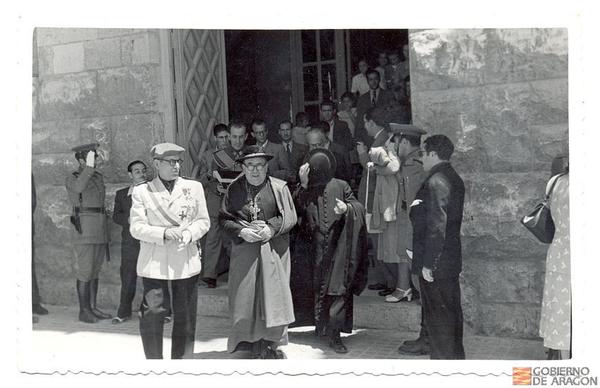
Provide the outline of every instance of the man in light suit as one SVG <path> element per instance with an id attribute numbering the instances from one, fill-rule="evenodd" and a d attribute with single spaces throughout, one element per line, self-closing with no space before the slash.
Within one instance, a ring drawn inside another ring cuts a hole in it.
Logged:
<path id="1" fill-rule="evenodd" d="M 162 359 L 162 352 L 164 319 L 168 311 L 167 290 L 171 282 L 173 319 L 171 359 L 190 358 L 193 354 L 196 321 L 197 301 L 197 284 L 201 267 L 200 254 L 196 242 L 209 230 L 210 222 L 203 187 L 200 182 L 179 177 L 180 167 L 185 149 L 169 142 L 152 146 L 151 154 L 157 175 L 152 181 L 138 185 L 133 189 L 130 228 L 131 235 L 140 241 L 140 250 L 137 267 L 137 274 L 142 278 L 144 298 L 140 322 L 140 331 L 146 359 Z"/>
<path id="2" fill-rule="evenodd" d="M 363 142 L 359 142 L 357 146 L 358 158 L 363 169 L 359 187 L 358 200 L 364 204 L 367 212 L 371 213 L 373 208 L 373 202 L 377 179 L 375 168 L 371 167 L 370 170 L 367 164 L 370 160 L 369 155 L 370 148 L 384 147 L 391 135 L 387 132 L 388 120 L 387 112 L 383 109 L 379 108 L 371 108 L 364 114 L 364 119 L 367 135 L 371 140 L 371 147 L 366 146 Z M 375 259 L 373 271 L 375 282 L 367 287 L 371 290 L 378 290 L 380 296 L 386 296 L 391 294 L 396 288 L 397 276 L 397 265 L 390 264 L 388 267 L 382 260 Z M 374 257 L 377 258 L 378 238 L 378 234 L 368 234 L 374 250 Z M 369 174 L 368 185 L 367 184 L 367 174 Z"/>
<path id="3" fill-rule="evenodd" d="M 255 119 L 252 123 L 251 128 L 256 140 L 256 145 L 260 146 L 263 150 L 266 153 L 273 156 L 268 162 L 269 175 L 283 180 L 286 180 L 291 170 L 291 168 L 285 151 L 282 145 L 267 140 L 268 132 L 265 121 L 261 119 Z"/>
<path id="4" fill-rule="evenodd" d="M 293 124 L 288 119 L 279 123 L 279 135 L 281 139 L 281 144 L 283 147 L 290 166 L 290 170 L 287 179 L 286 179 L 288 183 L 298 183 L 298 172 L 303 159 L 308 152 L 308 148 L 306 145 L 295 142 L 292 136 L 292 130 Z"/>
<path id="5" fill-rule="evenodd" d="M 367 71 L 367 80 L 369 84 L 370 91 L 360 96 L 357 102 L 357 111 L 355 136 L 357 140 L 365 142 L 368 146 L 372 140 L 366 132 L 364 122 L 364 116 L 368 109 L 375 107 L 381 108 L 385 108 L 394 102 L 394 95 L 392 91 L 380 88 L 380 74 L 376 70 L 372 70 Z"/>

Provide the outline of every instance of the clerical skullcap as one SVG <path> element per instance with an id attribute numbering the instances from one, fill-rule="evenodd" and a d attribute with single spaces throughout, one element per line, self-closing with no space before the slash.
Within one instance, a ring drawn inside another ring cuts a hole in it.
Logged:
<path id="1" fill-rule="evenodd" d="M 161 143 L 152 147 L 150 151 L 152 159 L 167 157 L 170 156 L 181 156 L 185 152 L 184 148 L 172 143 Z"/>
<path id="2" fill-rule="evenodd" d="M 426 131 L 416 126 L 411 124 L 407 124 L 389 123 L 390 130 L 395 134 L 419 137 L 427 133 Z"/>

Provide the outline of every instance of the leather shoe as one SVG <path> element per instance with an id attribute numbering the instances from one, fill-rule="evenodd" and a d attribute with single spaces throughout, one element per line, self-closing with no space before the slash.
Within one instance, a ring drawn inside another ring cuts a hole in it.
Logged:
<path id="1" fill-rule="evenodd" d="M 391 288 L 389 288 L 378 292 L 378 295 L 381 296 L 385 296 L 389 295 L 393 293 L 395 289 Z"/>
<path id="2" fill-rule="evenodd" d="M 97 323 L 98 319 L 95 315 L 91 310 L 85 309 L 86 310 L 81 310 L 79 313 L 79 321 L 87 323 Z"/>
<path id="3" fill-rule="evenodd" d="M 120 317 L 118 316 L 112 319 L 111 323 L 117 325 L 115 324 L 120 324 L 131 319 L 131 314 L 130 316 Z"/>
<path id="4" fill-rule="evenodd" d="M 43 307 L 42 305 L 38 303 L 39 304 L 33 304 L 32 307 L 33 314 L 40 315 L 46 315 L 48 314 L 48 310 Z"/>
<path id="5" fill-rule="evenodd" d="M 377 283 L 375 284 L 368 285 L 368 289 L 371 290 L 385 290 L 386 288 L 385 284 Z"/>
<path id="6" fill-rule="evenodd" d="M 426 355 L 431 353 L 430 346 L 428 340 L 420 336 L 417 340 L 412 340 L 406 341 L 397 349 L 400 354 L 419 356 L 417 355 Z"/>
<path id="7" fill-rule="evenodd" d="M 202 280 L 206 285 L 207 288 L 216 288 L 217 284 L 217 280 L 212 278 L 202 278 Z"/>
<path id="8" fill-rule="evenodd" d="M 329 345 L 336 353 L 340 354 L 344 354 L 348 352 L 347 348 L 345 346 L 342 342 L 340 337 L 335 337 L 330 339 L 329 344 Z"/>
<path id="9" fill-rule="evenodd" d="M 94 316 L 101 320 L 107 319 L 111 319 L 112 317 L 112 315 L 105 313 L 100 310 L 96 308 L 92 308 L 91 311 Z"/>

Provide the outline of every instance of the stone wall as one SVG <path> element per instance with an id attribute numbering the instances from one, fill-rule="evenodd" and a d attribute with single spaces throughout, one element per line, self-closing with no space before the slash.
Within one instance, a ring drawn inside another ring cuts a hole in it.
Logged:
<path id="1" fill-rule="evenodd" d="M 414 30 L 409 33 L 413 121 L 431 134 L 441 133 L 450 137 L 457 147 L 453 162 L 467 185 L 463 230 L 463 246 L 464 268 L 462 277 L 465 321 L 475 333 L 524 337 L 537 337 L 543 281 L 546 245 L 537 242 L 517 221 L 542 197 L 553 156 L 568 150 L 567 29 L 474 29 L 470 30 Z"/>
<path id="2" fill-rule="evenodd" d="M 73 258 L 69 221 L 70 209 L 64 184 L 66 176 L 78 168 L 71 149 L 75 145 L 97 141 L 109 154 L 109 160 L 100 169 L 107 185 L 107 207 L 112 209 L 115 191 L 129 183 L 126 168 L 130 160 L 139 159 L 149 161 L 149 148 L 157 142 L 163 141 L 169 125 L 165 123 L 166 104 L 162 96 L 160 33 L 156 30 L 109 29 L 71 29 L 37 28 L 34 37 L 32 169 L 36 181 L 38 206 L 34 215 L 37 273 L 43 302 L 54 304 L 76 304 L 73 268 Z M 120 226 L 110 222 L 112 262 L 105 265 L 101 275 L 101 287 L 98 304 L 115 309 L 119 299 Z"/>

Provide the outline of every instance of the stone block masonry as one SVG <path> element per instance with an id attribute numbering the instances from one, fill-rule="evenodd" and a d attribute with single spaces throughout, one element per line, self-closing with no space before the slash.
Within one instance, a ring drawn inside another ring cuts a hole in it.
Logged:
<path id="1" fill-rule="evenodd" d="M 568 150 L 568 82 L 567 31 L 562 29 L 451 29 L 447 30 L 417 30 L 409 32 L 413 121 L 431 134 L 444 134 L 450 137 L 457 147 L 452 162 L 465 181 L 466 193 L 463 229 L 463 255 L 464 261 L 462 278 L 465 321 L 476 333 L 520 337 L 537 337 L 543 283 L 544 263 L 547 246 L 538 242 L 517 221 L 542 197 L 553 157 Z"/>
<path id="2" fill-rule="evenodd" d="M 100 167 L 107 186 L 106 206 L 112 211 L 115 191 L 130 184 L 125 166 L 132 160 L 139 159 L 149 162 L 150 146 L 165 139 L 165 103 L 161 99 L 163 87 L 161 78 L 160 43 L 158 30 L 122 29 L 71 29 L 39 28 L 35 30 L 38 68 L 33 82 L 32 167 L 36 182 L 38 206 L 34 216 L 37 271 L 43 302 L 53 304 L 76 304 L 73 270 L 73 257 L 69 219 L 70 208 L 64 183 L 66 176 L 78 168 L 71 149 L 75 145 L 96 141 L 109 153 L 109 160 Z M 112 263 L 103 267 L 99 304 L 115 309 L 119 298 L 120 227 L 110 221 Z"/>

